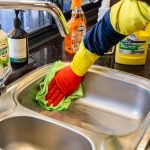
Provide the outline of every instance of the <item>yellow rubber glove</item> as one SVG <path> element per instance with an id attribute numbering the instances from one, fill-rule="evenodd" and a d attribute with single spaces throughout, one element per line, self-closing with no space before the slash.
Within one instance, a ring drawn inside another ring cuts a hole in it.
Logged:
<path id="1" fill-rule="evenodd" d="M 85 48 L 83 41 L 82 41 L 80 45 L 80 47 L 73 59 L 70 65 L 73 72 L 78 75 L 81 76 L 83 76 L 87 71 L 90 67 L 100 56 L 97 55 L 91 52 Z"/>
<path id="2" fill-rule="evenodd" d="M 111 7 L 110 16 L 111 23 L 115 31 L 124 35 L 129 35 L 139 30 L 144 28 L 150 21 L 150 1 L 148 0 L 121 0 L 121 1 L 117 3 Z"/>

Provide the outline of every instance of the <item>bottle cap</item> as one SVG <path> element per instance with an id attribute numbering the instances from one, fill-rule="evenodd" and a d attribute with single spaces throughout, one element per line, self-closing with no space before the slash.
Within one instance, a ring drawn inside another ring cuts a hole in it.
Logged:
<path id="1" fill-rule="evenodd" d="M 81 6 L 82 0 L 72 0 L 71 9 L 72 10 L 75 8 L 80 8 Z"/>

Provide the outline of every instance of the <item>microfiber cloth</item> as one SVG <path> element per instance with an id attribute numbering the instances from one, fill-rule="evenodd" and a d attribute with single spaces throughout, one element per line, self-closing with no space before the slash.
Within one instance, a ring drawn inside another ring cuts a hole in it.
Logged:
<path id="1" fill-rule="evenodd" d="M 71 96 L 66 97 L 60 101 L 58 105 L 54 106 L 52 104 L 49 106 L 47 105 L 48 101 L 45 100 L 45 96 L 47 95 L 48 91 L 48 86 L 51 82 L 53 78 L 54 78 L 56 73 L 64 67 L 66 66 L 63 62 L 59 61 L 58 61 L 54 63 L 53 63 L 50 68 L 46 76 L 45 77 L 43 82 L 39 85 L 40 87 L 40 91 L 37 93 L 36 98 L 36 99 L 42 107 L 48 110 L 56 110 L 60 111 L 64 110 L 63 111 L 68 109 L 69 105 L 70 105 L 72 100 L 75 99 L 79 98 L 83 96 L 83 92 L 82 85 L 80 84 L 77 90 L 73 92 Z"/>

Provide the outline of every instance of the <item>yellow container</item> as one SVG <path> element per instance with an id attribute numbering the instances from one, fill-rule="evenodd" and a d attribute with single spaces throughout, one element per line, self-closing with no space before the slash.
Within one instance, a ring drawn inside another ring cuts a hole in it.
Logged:
<path id="1" fill-rule="evenodd" d="M 150 45 L 150 22 L 146 27 L 145 31 L 149 34 L 149 42 L 148 40 L 149 47 Z"/>
<path id="2" fill-rule="evenodd" d="M 145 31 L 148 32 L 149 36 L 150 34 L 150 23 L 146 26 Z"/>
<path id="3" fill-rule="evenodd" d="M 141 31 L 141 30 L 127 37 L 118 43 L 116 47 L 115 60 L 116 63 L 128 65 L 144 65 L 146 61 L 148 48 L 148 44 L 149 34 L 145 31 Z"/>

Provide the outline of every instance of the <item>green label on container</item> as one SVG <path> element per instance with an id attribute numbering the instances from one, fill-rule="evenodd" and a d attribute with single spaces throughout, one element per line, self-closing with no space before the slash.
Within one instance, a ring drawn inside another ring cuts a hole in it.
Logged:
<path id="1" fill-rule="evenodd" d="M 8 66 L 9 62 L 8 49 L 8 47 L 7 40 L 3 40 L 5 41 L 0 41 L 0 64 L 3 68 Z"/>
<path id="2" fill-rule="evenodd" d="M 119 47 L 119 52 L 125 54 L 144 54 L 144 48 L 146 41 L 134 41 L 128 38 L 126 39 L 125 39 L 121 41 L 120 40 Z"/>

